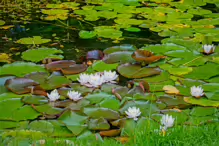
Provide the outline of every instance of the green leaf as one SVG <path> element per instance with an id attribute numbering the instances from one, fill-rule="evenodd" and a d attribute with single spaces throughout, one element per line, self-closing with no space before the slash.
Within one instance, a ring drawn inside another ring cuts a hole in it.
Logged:
<path id="1" fill-rule="evenodd" d="M 90 39 L 95 37 L 96 35 L 97 34 L 93 31 L 87 31 L 81 30 L 79 33 L 80 38 L 85 39 Z"/>
<path id="2" fill-rule="evenodd" d="M 0 75 L 14 75 L 20 77 L 21 77 L 27 74 L 34 72 L 47 72 L 44 67 L 40 65 L 36 65 L 35 63 L 27 62 L 15 62 L 11 64 L 7 64 L 1 67 L 0 68 L 1 72 L 0 70 Z"/>
<path id="3" fill-rule="evenodd" d="M 0 21 L 0 26 L 5 24 L 5 21 L 1 20 Z"/>
<path id="4" fill-rule="evenodd" d="M 34 49 L 28 50 L 22 53 L 22 57 L 23 59 L 29 61 L 36 62 L 43 61 L 41 60 L 48 58 L 57 59 L 61 59 L 65 58 L 61 55 L 53 55 L 55 54 L 59 54 L 64 52 L 55 48 L 37 48 L 39 49 Z"/>
<path id="5" fill-rule="evenodd" d="M 103 118 L 112 120 L 115 119 L 119 119 L 120 115 L 119 117 L 119 113 L 113 110 L 106 108 L 84 108 L 84 113 L 90 117 L 93 118 L 98 118 L 103 117 Z"/>
<path id="6" fill-rule="evenodd" d="M 195 97 L 184 97 L 184 101 L 191 104 L 205 106 L 210 106 L 219 107 L 219 102 L 217 101 L 209 100 L 204 98 L 198 99 L 193 98 Z"/>
<path id="7" fill-rule="evenodd" d="M 27 44 L 31 45 L 42 44 L 47 43 L 51 41 L 51 39 L 42 39 L 42 37 L 40 36 L 33 36 L 33 38 L 30 37 L 26 38 L 22 38 L 16 41 L 16 43 L 23 44 Z"/>
<path id="8" fill-rule="evenodd" d="M 199 117 L 213 115 L 217 112 L 217 109 L 214 107 L 194 107 L 190 113 L 190 115 Z"/>
<path id="9" fill-rule="evenodd" d="M 140 32 L 142 30 L 136 27 L 128 27 L 130 28 L 126 28 L 125 30 L 131 32 Z"/>
<path id="10" fill-rule="evenodd" d="M 43 114 L 53 115 L 57 115 L 63 112 L 63 109 L 54 107 L 52 106 L 54 105 L 50 105 L 53 103 L 49 103 L 47 104 L 36 106 L 34 106 L 34 109 L 39 112 Z"/>
<path id="11" fill-rule="evenodd" d="M 30 130 L 34 130 L 43 132 L 44 133 L 53 133 L 54 129 L 54 127 L 50 122 L 42 120 L 38 121 L 40 120 L 36 120 L 34 121 L 29 124 Z"/>
<path id="12" fill-rule="evenodd" d="M 90 119 L 89 123 L 88 124 L 88 128 L 91 130 L 106 130 L 110 129 L 110 126 L 106 119 L 102 118 L 98 118 L 100 119 Z"/>
<path id="13" fill-rule="evenodd" d="M 92 69 L 99 72 L 108 71 L 110 71 L 116 69 L 118 65 L 118 63 L 110 64 L 106 64 L 105 62 L 101 61 L 97 61 L 92 64 Z"/>

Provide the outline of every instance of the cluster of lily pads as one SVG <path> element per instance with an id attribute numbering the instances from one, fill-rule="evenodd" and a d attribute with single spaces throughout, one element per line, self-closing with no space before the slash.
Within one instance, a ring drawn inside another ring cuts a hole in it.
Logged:
<path id="1" fill-rule="evenodd" d="M 161 36 L 169 37 L 162 40 L 161 44 L 147 44 L 139 49 L 133 45 L 120 45 L 107 48 L 102 51 L 98 50 L 88 51 L 85 62 L 79 64 L 73 60 L 64 60 L 63 50 L 55 48 L 42 47 L 29 49 L 21 53 L 21 61 L 4 60 L 1 62 L 14 62 L 0 67 L 0 129 L 3 129 L 2 137 L 7 144 L 11 137 L 24 138 L 32 136 L 42 140 L 46 137 L 70 137 L 75 136 L 80 139 L 91 137 L 95 139 L 105 137 L 124 136 L 131 136 L 135 130 L 152 130 L 157 129 L 164 134 L 171 127 L 181 125 L 198 125 L 210 123 L 218 125 L 219 105 L 219 50 L 217 44 L 218 40 L 218 16 L 210 11 L 200 7 L 208 3 L 215 3 L 210 0 L 205 0 L 201 2 L 189 1 L 174 2 L 170 0 L 165 1 L 159 0 L 152 0 L 148 3 L 144 2 L 121 0 L 121 3 L 102 2 L 93 0 L 87 0 L 88 5 L 84 5 L 74 2 L 66 2 L 59 4 L 48 4 L 40 10 L 41 20 L 65 20 L 69 18 L 75 18 L 82 23 L 88 23 L 101 19 L 113 19 L 115 23 L 113 26 L 95 26 L 92 31 L 80 30 L 79 35 L 82 39 L 105 38 L 115 39 L 117 41 L 123 39 L 123 31 L 136 32 L 146 29 L 156 32 Z M 14 43 L 37 45 L 51 42 L 53 39 L 45 39 L 39 36 L 35 36 L 28 38 L 21 38 Z M 204 18 L 193 22 L 192 18 L 196 15 L 200 15 Z M 6 28 L 5 21 L 0 20 L 1 29 Z M 9 57 L 5 54 L 0 54 L 0 59 Z"/>

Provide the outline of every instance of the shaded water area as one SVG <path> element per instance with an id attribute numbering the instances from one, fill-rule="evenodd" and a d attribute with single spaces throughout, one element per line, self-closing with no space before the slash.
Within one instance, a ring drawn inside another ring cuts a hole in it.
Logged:
<path id="1" fill-rule="evenodd" d="M 136 135 L 142 132 L 151 135 L 150 139 L 163 139 L 175 133 L 180 133 L 179 129 L 194 129 L 211 125 L 214 130 L 213 134 L 218 136 L 219 126 L 219 5 L 219 0 L 84 0 L 65 1 L 57 0 L 24 1 L 22 0 L 12 1 L 2 0 L 0 6 L 0 145 L 43 145 L 49 141 L 50 145 L 74 145 L 75 140 L 88 140 L 102 142 L 108 137 L 120 143 L 136 142 Z M 159 140 L 152 144 L 148 143 L 143 145 L 160 145 Z M 212 144 L 218 144 L 219 142 L 212 138 Z"/>

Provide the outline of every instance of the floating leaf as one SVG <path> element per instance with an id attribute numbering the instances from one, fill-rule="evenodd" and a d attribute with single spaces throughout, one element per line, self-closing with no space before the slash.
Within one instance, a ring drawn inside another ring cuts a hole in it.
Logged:
<path id="1" fill-rule="evenodd" d="M 99 132 L 101 136 L 110 136 L 108 137 L 118 136 L 120 134 L 121 130 L 119 129 L 111 129 L 113 130 L 101 131 Z"/>
<path id="2" fill-rule="evenodd" d="M 0 70 L 0 75 L 14 75 L 20 77 L 21 77 L 29 73 L 36 72 L 46 72 L 45 68 L 43 66 L 34 64 L 35 63 L 25 62 L 15 62 L 11 64 L 7 64 L 1 67 L 0 68 L 1 72 Z"/>
<path id="3" fill-rule="evenodd" d="M 68 68 L 70 66 L 75 64 L 75 61 L 71 60 L 63 60 L 59 61 L 55 61 L 48 64 L 46 64 L 46 69 L 50 71 L 58 71 L 62 69 L 63 68 Z"/>
<path id="4" fill-rule="evenodd" d="M 180 91 L 175 87 L 171 85 L 165 85 L 163 88 L 164 91 L 169 94 L 179 94 Z"/>
<path id="5" fill-rule="evenodd" d="M 87 65 L 83 64 L 73 64 L 75 65 L 71 65 L 67 68 L 62 68 L 61 70 L 64 75 L 69 75 L 76 74 L 86 71 L 87 67 Z"/>
<path id="6" fill-rule="evenodd" d="M 89 117 L 83 116 L 82 116 L 76 113 L 69 110 L 66 111 L 60 116 L 58 120 L 65 124 L 69 130 L 71 130 L 74 135 L 79 135 L 82 131 L 86 129 L 87 126 L 85 125 L 87 121 L 87 118 Z"/>
<path id="7" fill-rule="evenodd" d="M 217 109 L 213 107 L 194 107 L 190 113 L 190 115 L 199 117 L 202 116 L 207 116 L 215 114 L 217 111 Z"/>
<path id="8" fill-rule="evenodd" d="M 53 58 L 58 59 L 63 59 L 63 56 L 59 55 L 53 55 L 56 54 L 63 53 L 63 51 L 59 50 L 58 50 L 55 48 L 37 48 L 39 49 L 34 49 L 28 50 L 22 53 L 22 57 L 25 61 L 26 60 L 34 62 L 38 62 L 44 60 L 42 59 L 50 58 L 55 59 Z"/>
<path id="9" fill-rule="evenodd" d="M 110 126 L 106 119 L 102 118 L 98 118 L 100 119 L 90 119 L 88 123 L 88 128 L 91 130 L 106 130 L 110 129 Z"/>
<path id="10" fill-rule="evenodd" d="M 97 34 L 93 31 L 89 31 L 81 30 L 79 33 L 80 38 L 85 39 L 90 39 L 95 37 L 96 35 Z"/>
<path id="11" fill-rule="evenodd" d="M 47 43 L 51 41 L 51 39 L 42 39 L 42 37 L 40 36 L 33 36 L 33 38 L 29 37 L 30 38 L 22 38 L 16 41 L 16 43 L 23 44 L 28 44 L 32 45 L 41 44 Z"/>
<path id="12" fill-rule="evenodd" d="M 2 62 L 11 63 L 12 59 L 11 59 L 10 55 L 9 55 L 5 53 L 0 53 L 0 62 Z"/>
<path id="13" fill-rule="evenodd" d="M 110 47 L 105 49 L 103 52 L 105 53 L 103 54 L 110 54 L 116 52 L 124 51 L 128 51 L 132 52 L 136 50 L 137 48 L 135 46 L 128 44 L 122 44 L 124 45 Z"/>
<path id="14" fill-rule="evenodd" d="M 154 56 L 152 52 L 144 50 L 139 50 L 135 51 L 132 55 L 132 57 L 137 61 L 142 62 L 146 62 L 144 63 L 149 64 L 157 61 L 161 59 L 165 58 L 165 56 Z"/>
<path id="15" fill-rule="evenodd" d="M 33 130 L 40 131 L 44 133 L 52 133 L 54 130 L 53 126 L 50 122 L 42 120 L 38 121 L 37 120 L 32 122 L 29 124 L 30 129 Z"/>
<path id="16" fill-rule="evenodd" d="M 103 61 L 108 64 L 119 63 L 124 63 L 131 62 L 129 63 L 134 62 L 134 59 L 131 57 L 132 53 L 133 52 L 126 51 L 122 51 L 120 52 L 115 52 L 104 56 Z"/>
<path id="17" fill-rule="evenodd" d="M 108 71 L 110 71 L 116 69 L 118 65 L 118 63 L 110 64 L 106 64 L 105 62 L 101 61 L 96 61 L 96 62 L 92 64 L 92 69 L 99 72 Z"/>
<path id="18" fill-rule="evenodd" d="M 121 75 L 126 77 L 129 78 L 140 78 L 156 75 L 161 73 L 162 72 L 158 69 L 160 68 L 150 68 L 144 67 L 143 69 L 140 65 L 124 64 L 119 66 L 118 66 L 117 70 Z"/>
<path id="19" fill-rule="evenodd" d="M 63 109 L 54 107 L 49 103 L 50 104 L 46 104 L 37 106 L 33 106 L 34 109 L 39 112 L 43 114 L 52 115 L 57 115 L 63 112 Z"/>
<path id="20" fill-rule="evenodd" d="M 140 32 L 142 30 L 136 27 L 128 27 L 130 28 L 126 28 L 125 30 L 131 32 Z"/>
<path id="21" fill-rule="evenodd" d="M 192 97 L 184 97 L 184 101 L 191 104 L 205 106 L 210 106 L 219 107 L 219 102 L 217 101 L 210 100 L 202 98 L 200 99 L 196 99 Z"/>
<path id="22" fill-rule="evenodd" d="M 1 20 L 0 21 L 0 26 L 5 24 L 5 21 Z"/>
<path id="23" fill-rule="evenodd" d="M 12 79 L 8 79 L 5 83 L 6 88 L 11 91 L 17 94 L 31 93 L 29 92 L 33 91 L 35 85 L 36 86 L 40 84 L 38 83 L 33 80 L 25 78 L 14 78 Z"/>
<path id="24" fill-rule="evenodd" d="M 41 96 L 32 95 L 28 96 L 25 96 L 20 100 L 26 104 L 30 104 L 39 105 L 48 103 L 48 99 L 44 96 Z"/>
<path id="25" fill-rule="evenodd" d="M 112 120 L 114 119 L 118 119 L 120 117 L 118 112 L 115 111 L 107 108 L 84 108 L 84 113 L 90 117 L 93 118 L 98 118 L 102 117 L 106 119 Z"/>

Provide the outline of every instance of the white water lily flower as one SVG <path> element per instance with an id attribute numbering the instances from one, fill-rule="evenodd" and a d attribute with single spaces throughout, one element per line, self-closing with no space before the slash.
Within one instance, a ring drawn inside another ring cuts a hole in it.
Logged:
<path id="1" fill-rule="evenodd" d="M 57 90 L 58 89 L 54 89 L 49 95 L 47 92 L 47 95 L 50 101 L 52 101 L 52 102 L 57 100 L 61 97 L 60 96 Z"/>
<path id="2" fill-rule="evenodd" d="M 84 73 L 80 74 L 79 79 L 77 79 L 80 83 L 81 85 L 85 85 L 89 82 L 90 78 L 90 75 L 86 74 L 82 74 Z"/>
<path id="3" fill-rule="evenodd" d="M 83 98 L 82 96 L 81 98 L 81 93 L 74 91 L 68 91 L 68 93 L 67 94 L 70 99 L 74 101 L 77 101 Z"/>
<path id="4" fill-rule="evenodd" d="M 89 84 L 85 86 L 92 87 L 98 87 L 104 83 L 105 82 L 103 76 L 101 76 L 101 75 L 97 73 L 98 74 L 94 74 L 90 75 Z"/>
<path id="5" fill-rule="evenodd" d="M 195 86 L 191 87 L 191 95 L 197 98 L 198 98 L 204 95 L 202 87 L 198 86 L 196 86 L 198 87 Z"/>
<path id="6" fill-rule="evenodd" d="M 114 79 L 115 81 L 118 77 L 118 76 L 115 71 L 111 72 L 113 71 L 104 71 L 103 76 L 105 82 L 108 82 L 115 83 Z"/>
<path id="7" fill-rule="evenodd" d="M 166 130 L 174 125 L 174 123 L 175 117 L 174 119 L 171 115 L 170 117 L 167 113 L 167 115 L 163 115 L 161 119 L 161 126 L 162 124 L 161 129 Z"/>
<path id="8" fill-rule="evenodd" d="M 212 44 L 213 45 L 203 45 L 203 47 L 204 53 L 209 54 L 214 52 L 215 48 L 216 47 Z"/>
<path id="9" fill-rule="evenodd" d="M 138 120 L 138 116 L 142 115 L 141 114 L 141 112 L 139 108 L 133 107 L 129 107 L 127 111 L 124 112 L 127 114 L 128 118 L 133 118 L 134 120 Z"/>

